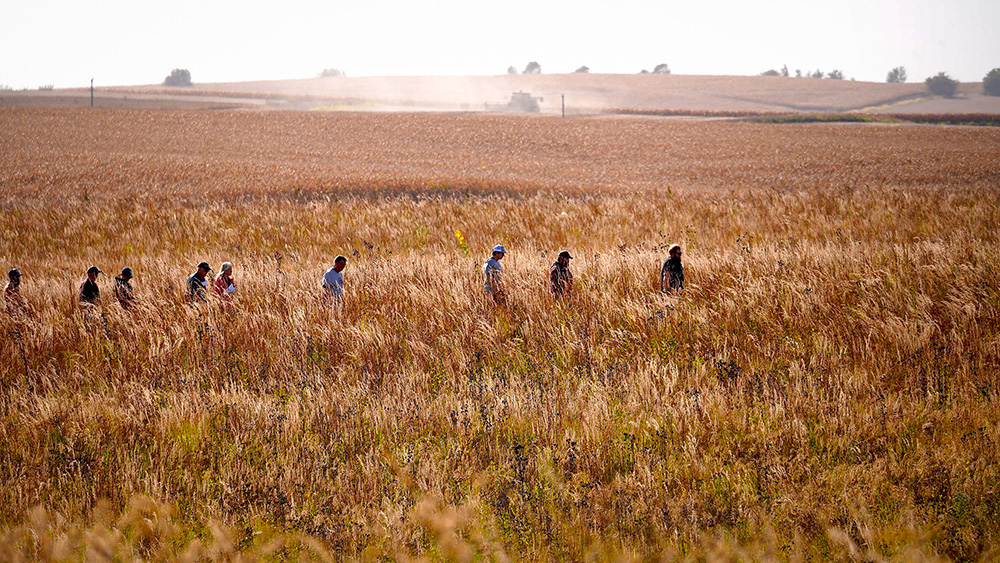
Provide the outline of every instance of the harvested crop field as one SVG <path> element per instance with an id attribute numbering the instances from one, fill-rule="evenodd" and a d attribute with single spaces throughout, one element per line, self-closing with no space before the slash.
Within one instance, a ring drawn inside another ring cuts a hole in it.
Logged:
<path id="1" fill-rule="evenodd" d="M 624 559 L 990 560 L 1000 554 L 1000 240 L 1000 129 L 872 124 L 776 124 L 628 117 L 566 118 L 543 116 L 9 108 L 0 109 L 0 264 L 22 270 L 21 300 L 0 313 L 0 480 L 0 560 L 131 559 Z M 237 289 L 231 302 L 187 303 L 185 281 L 201 260 L 233 263 Z M 503 305 L 483 294 L 482 264 L 494 244 L 505 244 Z M 557 302 L 548 291 L 549 267 L 563 248 L 573 253 L 574 292 Z M 659 292 L 660 265 L 674 242 L 682 245 L 686 284 L 680 294 Z M 338 254 L 348 256 L 344 300 L 339 306 L 321 298 L 319 280 Z M 124 310 L 113 297 L 111 277 L 126 265 L 134 269 L 136 305 Z M 90 264 L 103 268 L 99 306 L 80 305 L 76 293 Z"/>
<path id="2" fill-rule="evenodd" d="M 931 97 L 923 83 L 899 84 L 759 76 L 726 76 L 556 74 L 542 75 L 395 77 L 345 77 L 227 83 L 196 84 L 191 87 L 166 88 L 160 85 L 138 86 L 101 86 L 95 89 L 94 105 L 99 108 L 254 109 L 385 112 L 390 111 L 483 111 L 486 104 L 505 104 L 514 91 L 526 92 L 538 98 L 541 113 L 579 115 L 626 111 L 648 112 L 757 114 L 762 113 L 998 113 L 997 98 L 982 95 L 981 83 L 961 83 L 954 98 Z M 87 88 L 62 88 L 49 91 L 0 91 L 0 106 L 88 106 L 91 101 Z"/>

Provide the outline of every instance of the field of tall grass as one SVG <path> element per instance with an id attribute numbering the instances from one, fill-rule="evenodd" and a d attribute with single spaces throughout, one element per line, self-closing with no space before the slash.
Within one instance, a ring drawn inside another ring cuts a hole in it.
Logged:
<path id="1" fill-rule="evenodd" d="M 810 560 L 990 560 L 1000 557 L 1000 246 L 1000 133 L 985 129 L 863 124 L 751 124 L 624 118 L 566 120 L 521 117 L 0 109 L 0 261 L 22 270 L 26 314 L 0 314 L 0 561 L 101 559 Z M 201 260 L 233 262 L 238 289 L 232 305 L 186 303 L 184 281 Z M 76 293 L 90 263 L 112 275 L 125 265 L 134 269 L 138 307 L 124 311 L 113 298 L 110 276 L 101 276 L 102 306 L 85 310 Z M 493 244 L 505 244 L 506 306 L 482 295 L 481 266 Z M 659 293 L 659 268 L 673 242 L 683 245 L 687 287 L 679 296 Z M 546 285 L 549 266 L 563 248 L 572 251 L 575 293 L 554 303 Z M 333 306 L 320 295 L 319 279 L 338 253 L 348 256 L 344 304 Z"/>

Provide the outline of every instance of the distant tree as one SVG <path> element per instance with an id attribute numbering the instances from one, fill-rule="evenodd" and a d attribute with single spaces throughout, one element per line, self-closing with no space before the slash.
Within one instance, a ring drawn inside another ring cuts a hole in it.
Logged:
<path id="1" fill-rule="evenodd" d="M 957 80 L 953 79 L 944 72 L 939 72 L 936 76 L 926 78 L 925 83 L 932 94 L 948 97 L 953 97 L 959 83 Z"/>
<path id="2" fill-rule="evenodd" d="M 839 80 L 843 80 L 844 76 L 842 72 L 839 70 L 835 69 L 833 70 L 827 74 L 827 78 L 830 79 Z"/>
<path id="3" fill-rule="evenodd" d="M 507 74 L 510 75 L 517 75 L 518 73 L 517 69 L 513 66 L 509 66 L 507 70 Z"/>
<path id="4" fill-rule="evenodd" d="M 46 84 L 48 85 L 42 85 L 38 86 L 38 90 L 43 91 L 50 91 L 54 90 L 54 85 L 50 84 Z"/>
<path id="5" fill-rule="evenodd" d="M 797 79 L 802 77 L 802 72 L 800 69 L 796 69 L 795 74 Z"/>
<path id="6" fill-rule="evenodd" d="M 523 72 L 523 74 L 541 74 L 541 67 L 539 63 L 534 61 L 528 63 Z"/>
<path id="7" fill-rule="evenodd" d="M 772 69 L 768 69 L 770 70 L 765 71 L 760 74 L 762 76 L 770 76 L 777 77 L 782 75 L 779 71 Z"/>
<path id="8" fill-rule="evenodd" d="M 822 79 L 824 77 L 824 73 L 821 70 L 817 69 L 817 70 L 809 75 L 812 78 Z"/>
<path id="9" fill-rule="evenodd" d="M 781 70 L 781 76 L 784 77 L 789 77 L 789 71 L 787 65 L 783 65 L 782 69 Z"/>
<path id="10" fill-rule="evenodd" d="M 985 75 L 983 79 L 983 91 L 985 95 L 994 96 L 1000 96 L 1000 68 L 994 68 Z"/>
<path id="11" fill-rule="evenodd" d="M 319 77 L 323 78 L 330 77 L 337 77 L 346 76 L 346 74 L 338 69 L 333 68 L 329 68 L 321 71 Z"/>
<path id="12" fill-rule="evenodd" d="M 905 83 L 907 80 L 907 74 L 905 68 L 901 66 L 898 66 L 889 71 L 886 78 L 886 83 Z"/>
<path id="13" fill-rule="evenodd" d="M 163 82 L 163 86 L 174 86 L 183 87 L 192 86 L 191 75 L 187 69 L 173 69 Z"/>
<path id="14" fill-rule="evenodd" d="M 671 74 L 671 71 L 666 63 L 662 63 L 655 66 L 652 72 L 654 74 L 662 74 L 667 75 Z"/>
<path id="15" fill-rule="evenodd" d="M 573 72 L 575 73 L 589 73 L 590 68 L 584 65 L 578 68 Z"/>
<path id="16" fill-rule="evenodd" d="M 644 69 L 640 71 L 640 74 L 650 74 L 650 72 L 648 70 Z"/>

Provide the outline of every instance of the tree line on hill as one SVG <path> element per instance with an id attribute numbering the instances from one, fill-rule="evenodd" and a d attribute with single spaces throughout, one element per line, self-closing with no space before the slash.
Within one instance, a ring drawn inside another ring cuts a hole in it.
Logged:
<path id="1" fill-rule="evenodd" d="M 936 75 L 925 79 L 925 83 L 928 89 L 932 94 L 948 97 L 954 96 L 960 81 L 951 78 L 947 73 L 942 71 Z M 1000 96 L 1000 68 L 994 68 L 983 77 L 983 94 L 991 96 Z M 820 79 L 824 78 L 840 80 L 844 78 L 842 71 L 835 69 L 825 74 L 820 70 L 803 74 L 798 68 L 795 72 L 795 77 L 799 78 L 804 77 Z M 888 72 L 886 78 L 886 83 L 905 83 L 908 77 L 905 67 L 899 65 Z M 760 76 L 787 77 L 791 76 L 785 64 L 780 71 L 772 69 L 762 72 Z"/>
<path id="2" fill-rule="evenodd" d="M 926 78 L 925 83 L 931 94 L 951 97 L 956 93 L 959 82 L 943 71 L 934 76 Z M 178 87 L 189 87 L 193 85 L 190 71 L 186 69 L 173 69 L 163 82 L 163 86 Z M 983 78 L 983 94 L 991 96 L 1000 96 L 1000 66 L 989 71 Z M 795 78 L 806 78 L 844 80 L 844 73 L 836 68 L 827 73 L 818 69 L 814 72 L 806 71 L 804 75 L 801 69 L 795 69 Z M 905 67 L 899 66 L 887 72 L 886 83 L 905 83 L 908 77 Z M 790 77 L 788 66 L 784 64 L 780 70 L 772 69 L 762 72 L 760 76 Z M 655 66 L 652 72 L 644 69 L 639 74 L 655 74 L 668 75 L 672 73 L 666 62 Z M 323 69 L 318 75 L 322 78 L 347 76 L 343 71 L 333 68 Z M 541 65 L 536 61 L 530 61 L 521 74 L 529 75 L 541 73 Z M 590 69 L 584 65 L 576 69 L 573 73 L 589 73 Z M 516 75 L 519 71 L 511 65 L 506 72 L 511 75 Z M 44 89 L 52 89 L 51 85 Z"/>

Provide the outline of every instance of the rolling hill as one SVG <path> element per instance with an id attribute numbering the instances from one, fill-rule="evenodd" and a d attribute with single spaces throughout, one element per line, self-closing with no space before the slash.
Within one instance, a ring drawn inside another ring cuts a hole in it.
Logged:
<path id="1" fill-rule="evenodd" d="M 523 91 L 542 98 L 540 105 L 543 113 L 560 113 L 564 99 L 567 114 L 592 113 L 619 109 L 721 112 L 810 113 L 868 112 L 881 113 L 977 113 L 1000 114 L 1000 98 L 982 96 L 980 83 L 961 84 L 957 97 L 948 99 L 928 95 L 923 83 L 897 84 L 820 79 L 749 76 L 552 74 L 463 77 L 342 77 L 226 83 L 206 83 L 187 88 L 167 88 L 157 85 L 98 88 L 98 105 L 137 106 L 257 107 L 262 108 L 373 111 L 479 111 L 488 103 L 505 103 L 514 91 Z M 25 91 L 0 93 L 0 105 L 77 105 L 90 103 L 87 89 L 67 89 L 44 92 Z"/>

